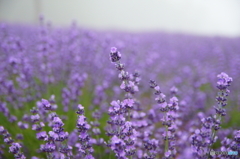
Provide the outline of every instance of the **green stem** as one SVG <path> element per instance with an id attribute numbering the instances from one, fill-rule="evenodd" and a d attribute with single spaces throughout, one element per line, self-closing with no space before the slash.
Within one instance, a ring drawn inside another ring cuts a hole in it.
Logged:
<path id="1" fill-rule="evenodd" d="M 213 131 L 211 138 L 213 141 L 216 135 L 216 131 L 217 132 L 213 127 L 212 129 L 212 133 Z M 210 151 L 212 150 L 212 146 L 211 144 L 208 148 L 208 158 L 210 158 Z M 216 116 L 216 120 L 218 120 L 219 119 L 221 123 L 221 117 L 218 113 Z"/>

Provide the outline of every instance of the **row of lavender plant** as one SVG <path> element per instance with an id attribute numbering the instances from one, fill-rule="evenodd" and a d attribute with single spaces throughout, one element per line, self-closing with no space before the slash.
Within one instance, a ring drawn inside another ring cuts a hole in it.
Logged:
<path id="1" fill-rule="evenodd" d="M 18 26 L 1 24 L 0 43 L 0 68 L 1 72 L 0 81 L 0 130 L 4 140 L 1 141 L 0 154 L 1 158 L 11 158 L 13 153 L 15 158 L 102 158 L 167 158 L 238 158 L 238 156 L 222 155 L 211 155 L 210 151 L 234 151 L 239 153 L 240 139 L 239 126 L 237 126 L 239 98 L 239 85 L 235 82 L 224 72 L 228 72 L 235 79 L 239 79 L 239 39 L 199 37 L 180 35 L 174 35 L 162 33 L 156 34 L 105 33 L 80 29 L 74 24 L 68 29 L 62 28 L 58 29 L 48 25 L 41 19 L 41 26 L 37 27 Z M 149 80 L 155 96 L 155 103 L 152 99 L 152 93 L 148 86 Z M 107 53 L 111 45 L 116 45 L 110 51 L 110 62 Z M 112 68 L 111 62 L 115 64 L 117 71 Z M 232 92 L 228 99 L 230 83 Z M 215 95 L 217 103 L 215 107 L 214 101 Z M 123 58 L 119 50 L 124 53 Z M 10 135 L 16 135 L 16 139 Z M 159 81 L 160 85 L 155 81 Z"/>

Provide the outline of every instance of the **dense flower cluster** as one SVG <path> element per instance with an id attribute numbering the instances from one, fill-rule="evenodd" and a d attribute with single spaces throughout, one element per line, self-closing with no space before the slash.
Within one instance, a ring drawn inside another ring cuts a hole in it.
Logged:
<path id="1" fill-rule="evenodd" d="M 61 159 L 93 159 L 117 158 L 122 159 L 155 159 L 159 158 L 168 159 L 238 158 L 240 153 L 240 129 L 237 123 L 240 119 L 238 107 L 240 103 L 239 93 L 240 87 L 239 82 L 232 82 L 240 78 L 239 69 L 240 71 L 240 38 L 206 37 L 159 33 L 132 34 L 128 33 L 107 32 L 100 32 L 83 29 L 79 29 L 74 22 L 69 28 L 54 28 L 41 17 L 40 26 L 32 27 L 0 24 L 0 136 L 4 140 L 0 140 L 0 158 Z M 230 153 L 221 155 L 210 153 L 214 151 L 225 151 Z M 159 86 L 156 81 L 150 80 L 150 86 L 155 93 L 152 93 L 148 82 L 151 78 L 161 82 Z M 154 100 L 150 99 L 154 96 Z"/>
<path id="2" fill-rule="evenodd" d="M 130 117 L 133 109 L 134 108 L 135 100 L 132 96 L 134 93 L 138 91 L 138 87 L 134 81 L 134 77 L 138 77 L 137 75 L 133 76 L 133 75 L 124 70 L 124 64 L 121 63 L 120 58 L 121 60 L 121 55 L 119 51 L 118 51 L 116 47 L 112 47 L 110 51 L 110 60 L 113 62 L 117 62 L 115 65 L 118 71 L 120 71 L 119 75 L 118 76 L 122 83 L 120 86 L 121 89 L 125 91 L 125 99 L 122 101 L 116 100 L 118 101 L 113 101 L 111 102 L 111 106 L 109 109 L 110 120 L 108 122 L 111 128 L 111 129 L 107 134 L 111 137 L 111 141 L 108 145 L 115 153 L 117 158 L 126 158 L 129 156 L 134 156 L 136 151 L 135 148 L 136 143 L 137 133 L 133 125 L 132 121 L 130 121 Z"/>
<path id="3" fill-rule="evenodd" d="M 25 155 L 20 151 L 21 146 L 22 147 L 19 143 L 15 142 L 14 141 L 11 137 L 11 136 L 7 130 L 3 128 L 5 127 L 1 126 L 0 127 L 0 133 L 3 137 L 4 138 L 4 142 L 9 145 L 10 145 L 9 150 L 10 153 L 14 154 L 14 157 L 17 159 L 26 159 Z"/>
<path id="4" fill-rule="evenodd" d="M 178 103 L 178 98 L 175 96 L 171 97 L 168 104 L 166 101 L 166 97 L 162 92 L 156 82 L 152 80 L 150 80 L 150 88 L 152 88 L 156 91 L 154 93 L 156 96 L 155 100 L 157 101 L 158 105 L 158 109 L 164 114 L 161 119 L 162 124 L 165 128 L 165 132 L 163 134 L 163 139 L 165 140 L 164 157 L 162 158 L 168 159 L 174 157 L 175 157 L 176 153 L 177 153 L 175 148 L 176 144 L 176 132 L 178 128 L 177 120 L 178 116 L 178 114 L 177 112 L 179 108 Z M 172 87 L 171 92 L 172 94 L 176 94 L 176 89 L 173 88 L 175 87 Z"/>
<path id="5" fill-rule="evenodd" d="M 202 128 L 196 130 L 194 135 L 192 137 L 192 143 L 196 156 L 201 157 L 205 157 L 210 156 L 211 146 L 215 143 L 217 139 L 216 132 L 221 128 L 220 126 L 221 122 L 221 118 L 226 115 L 226 111 L 224 108 L 227 104 L 227 97 L 229 92 L 228 88 L 232 82 L 232 78 L 227 75 L 227 74 L 222 72 L 222 73 L 217 76 L 218 78 L 217 87 L 219 90 L 218 94 L 216 98 L 217 104 L 218 105 L 214 107 L 216 112 L 216 115 L 207 117 L 201 119 L 202 124 Z"/>
<path id="6" fill-rule="evenodd" d="M 130 156 L 134 155 L 135 151 L 134 143 L 135 143 L 137 133 L 135 129 L 133 128 L 132 123 L 133 122 L 127 121 L 126 122 L 126 117 L 125 117 L 128 107 L 132 107 L 133 102 L 129 99 L 126 99 L 122 102 L 118 101 L 114 101 L 110 104 L 112 105 L 109 109 L 110 120 L 107 122 L 109 123 L 111 127 L 107 134 L 112 137 L 109 145 L 114 152 L 116 153 L 116 157 L 121 158 L 126 158 L 126 156 Z"/>

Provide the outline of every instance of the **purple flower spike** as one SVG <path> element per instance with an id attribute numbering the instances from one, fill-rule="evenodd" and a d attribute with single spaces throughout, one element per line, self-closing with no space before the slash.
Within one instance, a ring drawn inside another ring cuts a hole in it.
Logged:
<path id="1" fill-rule="evenodd" d="M 56 141 L 58 138 L 58 134 L 52 131 L 51 131 L 47 134 L 49 134 L 49 139 L 48 140 Z"/>
<path id="2" fill-rule="evenodd" d="M 78 139 L 80 143 L 76 143 L 75 145 L 78 149 L 79 154 L 81 157 L 82 158 L 93 158 L 92 154 L 94 150 L 93 150 L 90 136 L 88 134 L 88 130 L 92 127 L 87 123 L 86 118 L 84 115 L 84 114 L 79 113 L 82 114 L 78 116 L 77 124 L 76 126 L 79 133 L 80 133 L 78 137 L 80 138 Z M 81 104 L 80 106 L 79 104 L 78 108 L 78 112 L 84 112 L 84 109 Z"/>
<path id="3" fill-rule="evenodd" d="M 121 54 L 118 50 L 117 52 L 117 48 L 113 47 L 112 46 L 110 53 L 110 59 L 112 62 L 116 62 L 120 60 L 121 58 Z"/>
<path id="4" fill-rule="evenodd" d="M 9 148 L 9 152 L 10 152 L 14 154 L 18 153 L 19 149 L 20 151 L 21 145 L 18 143 L 13 143 Z"/>
<path id="5" fill-rule="evenodd" d="M 45 140 L 48 136 L 46 132 L 44 131 L 42 132 L 40 132 L 36 134 L 36 138 L 39 140 Z"/>
<path id="6" fill-rule="evenodd" d="M 45 110 L 51 110 L 51 105 L 49 101 L 45 99 L 41 99 L 43 100 L 41 101 L 43 106 Z"/>
<path id="7" fill-rule="evenodd" d="M 226 115 L 226 111 L 224 108 L 227 104 L 227 97 L 229 92 L 228 88 L 232 82 L 232 78 L 227 75 L 227 74 L 222 72 L 222 73 L 218 75 L 217 87 L 219 91 L 216 98 L 217 104 L 217 106 L 214 106 L 215 112 L 216 110 L 216 115 L 207 117 L 201 119 L 202 124 L 202 128 L 200 130 L 196 130 L 194 135 L 193 133 L 192 138 L 192 145 L 194 153 L 197 157 L 201 158 L 208 157 L 208 158 L 211 156 L 210 153 L 212 149 L 212 146 L 217 140 L 216 132 L 221 128 L 221 118 Z"/>
<path id="8" fill-rule="evenodd" d="M 126 158 L 125 146 L 126 146 L 124 141 L 116 136 L 113 136 L 111 140 L 111 148 L 115 153 L 117 158 Z"/>
<path id="9" fill-rule="evenodd" d="M 230 86 L 231 82 L 233 81 L 231 77 L 230 77 L 225 73 L 223 72 L 217 76 L 218 78 L 217 86 L 220 90 L 224 90 L 225 89 L 229 86 Z"/>
<path id="10" fill-rule="evenodd" d="M 64 130 L 63 129 L 62 127 L 64 124 L 60 118 L 58 117 L 54 117 L 53 122 L 53 123 L 52 127 L 54 132 L 57 133 L 59 133 Z"/>
<path id="11" fill-rule="evenodd" d="M 131 108 L 132 108 L 134 104 L 134 100 L 132 99 L 124 99 L 122 103 L 124 105 L 126 106 L 124 107 Z"/>
<path id="12" fill-rule="evenodd" d="M 6 133 L 6 131 L 3 126 L 0 126 L 0 133 L 1 135 L 5 133 Z"/>
<path id="13" fill-rule="evenodd" d="M 14 141 L 11 137 L 11 135 L 7 132 L 9 131 L 5 130 L 3 126 L 0 126 L 0 133 L 3 137 L 4 138 L 4 142 L 10 145 L 9 150 L 10 153 L 14 154 L 14 157 L 18 159 L 26 159 L 26 158 L 20 150 L 21 146 L 22 147 L 19 143 L 15 142 Z M 0 157 L 1 155 L 1 146 L 0 148 Z"/>
<path id="14" fill-rule="evenodd" d="M 45 145 L 41 145 L 40 150 L 44 152 L 49 152 L 50 153 L 55 152 L 53 151 L 57 148 L 56 147 L 54 143 L 46 143 Z"/>
<path id="15" fill-rule="evenodd" d="M 76 113 L 80 115 L 84 114 L 84 108 L 80 103 L 78 106 L 78 109 Z"/>
<path id="16" fill-rule="evenodd" d="M 31 115 L 31 120 L 33 123 L 38 122 L 40 118 L 39 114 L 34 114 L 36 115 Z"/>

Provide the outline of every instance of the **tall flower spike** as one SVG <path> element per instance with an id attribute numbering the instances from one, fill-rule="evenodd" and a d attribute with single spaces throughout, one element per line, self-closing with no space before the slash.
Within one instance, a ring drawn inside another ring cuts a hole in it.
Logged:
<path id="1" fill-rule="evenodd" d="M 92 147 L 91 139 L 88 133 L 89 128 L 90 130 L 90 125 L 87 123 L 86 118 L 84 115 L 84 108 L 83 106 L 79 104 L 78 107 L 78 109 L 76 113 L 78 114 L 77 125 L 76 124 L 77 129 L 80 134 L 79 135 L 79 139 L 80 143 L 76 143 L 75 145 L 78 149 L 79 155 L 83 158 L 90 159 L 94 159 L 93 155 L 92 154 L 94 151 Z"/>
<path id="2" fill-rule="evenodd" d="M 150 80 L 150 88 L 154 89 L 155 92 L 154 93 L 156 96 L 155 100 L 157 101 L 158 105 L 158 109 L 164 114 L 161 120 L 162 124 L 165 128 L 165 132 L 163 133 L 163 137 L 165 142 L 164 145 L 165 145 L 164 152 L 164 159 L 169 159 L 175 157 L 176 153 L 175 145 L 176 135 L 175 130 L 176 132 L 177 126 L 177 122 L 176 120 L 178 116 L 177 111 L 179 109 L 178 104 L 178 98 L 174 96 L 171 98 L 170 99 L 169 103 L 166 102 L 166 96 L 162 93 L 160 88 L 154 80 Z M 172 90 L 173 89 L 169 90 L 172 91 Z"/>
<path id="3" fill-rule="evenodd" d="M 126 156 L 130 156 L 132 157 L 135 153 L 135 143 L 136 133 L 132 133 L 136 131 L 132 125 L 132 121 L 126 121 L 131 119 L 131 112 L 134 106 L 135 102 L 135 101 L 132 96 L 134 93 L 138 91 L 138 87 L 135 83 L 133 76 L 133 75 L 124 70 L 124 65 L 121 63 L 120 58 L 121 60 L 121 55 L 119 51 L 118 52 L 116 47 L 112 47 L 110 51 L 110 58 L 111 62 L 115 62 L 116 67 L 119 72 L 118 77 L 121 81 L 122 82 L 120 86 L 121 89 L 125 91 L 125 99 L 122 101 L 116 100 L 118 101 L 112 101 L 111 104 L 112 105 L 109 109 L 110 121 L 109 119 L 108 124 L 110 124 L 110 130 L 108 130 L 107 135 L 112 136 L 110 144 L 109 142 L 109 147 L 116 153 L 116 157 L 121 158 L 126 158 Z M 122 145 L 119 147 L 115 147 L 115 141 Z M 119 150 L 115 150 L 115 148 L 117 149 Z"/>
<path id="4" fill-rule="evenodd" d="M 227 104 L 227 97 L 229 92 L 228 88 L 232 82 L 232 78 L 227 75 L 227 74 L 222 72 L 218 76 L 217 74 L 218 79 L 217 83 L 217 87 L 219 90 L 218 94 L 216 98 L 217 104 L 214 108 L 216 112 L 216 115 L 207 117 L 201 119 L 202 124 L 202 128 L 201 129 L 197 129 L 193 135 L 191 137 L 192 141 L 192 145 L 195 156 L 201 158 L 205 157 L 206 158 L 211 156 L 210 152 L 212 148 L 211 148 L 214 143 L 216 142 L 217 138 L 216 133 L 220 128 L 221 120 L 222 116 L 226 116 L 226 111 L 224 108 Z"/>
<path id="5" fill-rule="evenodd" d="M 68 137 L 69 136 L 68 132 L 65 132 L 63 127 L 64 125 L 61 118 L 54 112 L 53 111 L 57 106 L 55 102 L 54 96 L 51 96 L 50 101 L 46 100 L 47 99 L 42 99 L 41 103 L 40 108 L 43 108 L 47 114 L 49 122 L 49 126 L 51 126 L 53 131 L 49 131 L 48 134 L 45 131 L 39 132 L 36 135 L 38 140 L 43 140 L 47 143 L 40 145 L 40 150 L 43 152 L 47 152 L 48 157 L 52 158 L 50 157 L 60 158 L 60 156 L 64 157 L 68 157 L 68 158 L 73 155 L 71 151 L 72 147 L 68 145 L 64 142 Z M 38 131 L 40 131 L 42 126 L 44 126 L 44 125 L 41 121 L 39 124 L 39 118 L 40 118 L 38 114 L 31 116 L 32 121 L 34 124 L 31 128 Z"/>

